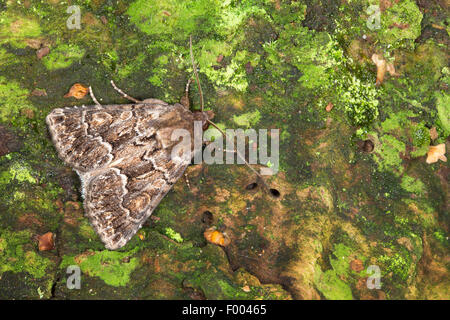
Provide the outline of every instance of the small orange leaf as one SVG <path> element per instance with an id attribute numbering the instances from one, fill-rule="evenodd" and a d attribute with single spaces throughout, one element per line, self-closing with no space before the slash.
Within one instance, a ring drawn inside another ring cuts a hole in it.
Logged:
<path id="1" fill-rule="evenodd" d="M 446 162 L 447 160 L 446 156 L 445 155 L 446 152 L 444 143 L 434 146 L 430 146 L 428 151 L 427 156 L 426 162 L 429 164 L 437 162 L 439 160 Z"/>
<path id="2" fill-rule="evenodd" d="M 54 236 L 52 232 L 48 232 L 43 235 L 39 236 L 38 234 L 37 239 L 39 243 L 38 248 L 39 246 L 39 251 L 45 251 L 52 250 L 55 248 L 54 243 Z"/>
<path id="3" fill-rule="evenodd" d="M 377 67 L 377 71 L 376 84 L 377 86 L 382 84 L 381 83 L 383 82 L 384 76 L 386 72 L 387 65 L 386 64 L 386 60 L 383 59 L 383 57 L 377 54 L 373 54 L 371 58 L 373 62 Z"/>
<path id="4" fill-rule="evenodd" d="M 69 92 L 65 95 L 64 96 L 65 98 L 69 97 L 73 97 L 77 99 L 82 99 L 89 91 L 89 89 L 78 83 L 76 83 L 70 88 Z"/>
<path id="5" fill-rule="evenodd" d="M 434 140 L 438 138 L 438 135 L 436 127 L 431 127 L 433 128 L 429 129 L 430 136 L 432 140 Z"/>
<path id="6" fill-rule="evenodd" d="M 364 268 L 363 262 L 362 261 L 358 259 L 355 259 L 350 262 L 350 266 L 351 270 L 356 271 L 354 272 L 359 272 L 363 270 Z"/>
<path id="7" fill-rule="evenodd" d="M 329 112 L 333 109 L 334 105 L 330 102 L 326 107 L 326 111 Z"/>
<path id="8" fill-rule="evenodd" d="M 227 235 L 226 234 L 219 231 L 214 227 L 208 229 L 204 232 L 204 236 L 206 240 L 212 243 L 217 245 L 224 246 L 224 247 L 229 245 L 231 241 Z"/>
<path id="9" fill-rule="evenodd" d="M 245 292 L 250 292 L 251 290 L 249 286 L 247 285 L 243 287 L 242 286 L 242 290 Z"/>

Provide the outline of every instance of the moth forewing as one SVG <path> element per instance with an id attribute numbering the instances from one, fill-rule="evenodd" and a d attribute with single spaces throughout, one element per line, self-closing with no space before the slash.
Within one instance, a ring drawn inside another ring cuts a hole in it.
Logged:
<path id="1" fill-rule="evenodd" d="M 113 250 L 124 246 L 141 227 L 173 185 L 182 175 L 191 161 L 191 156 L 172 157 L 172 151 L 179 141 L 172 139 L 174 131 L 183 130 L 193 137 L 195 120 L 202 120 L 203 116 L 191 112 L 180 104 L 171 105 L 156 99 L 148 99 L 141 103 L 135 104 L 73 107 L 53 110 L 46 119 L 53 142 L 60 158 L 79 174 L 82 184 L 85 212 L 95 230 L 107 248 Z"/>

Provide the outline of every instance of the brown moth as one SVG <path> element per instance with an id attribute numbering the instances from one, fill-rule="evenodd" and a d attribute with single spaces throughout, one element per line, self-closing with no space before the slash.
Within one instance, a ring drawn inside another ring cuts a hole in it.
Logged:
<path id="1" fill-rule="evenodd" d="M 204 130 L 210 124 L 220 130 L 211 120 L 213 116 L 212 111 L 203 111 L 203 97 L 193 56 L 191 38 L 190 43 L 191 57 L 195 75 L 199 89 L 202 111 L 190 112 L 188 100 L 189 81 L 186 87 L 186 95 L 181 100 L 182 104 L 178 103 L 172 105 L 157 99 L 136 100 L 123 92 L 111 81 L 114 88 L 126 98 L 134 102 L 133 104 L 111 105 L 100 105 L 89 87 L 90 94 L 96 105 L 55 109 L 45 118 L 53 142 L 60 158 L 77 172 L 81 180 L 86 215 L 107 249 L 117 249 L 125 245 L 142 226 L 174 184 L 183 174 L 191 160 L 184 157 L 171 157 L 173 148 L 180 142 L 171 139 L 174 130 L 185 129 L 194 137 L 194 121 L 200 121 Z M 198 151 L 191 144 L 191 155 Z M 237 155 L 248 164 L 236 150 Z M 249 166 L 259 177 L 258 173 Z"/>
<path id="2" fill-rule="evenodd" d="M 183 158 L 171 158 L 172 148 L 179 142 L 170 140 L 174 129 L 186 129 L 193 137 L 194 121 L 202 121 L 203 125 L 212 117 L 210 112 L 192 112 L 180 103 L 172 105 L 158 99 L 147 99 L 139 103 L 119 105 L 98 105 L 54 109 L 46 118 L 51 136 L 60 158 L 77 172 L 81 180 L 86 214 L 95 230 L 108 249 L 117 249 L 125 245 L 141 227 L 173 185 L 183 174 L 191 161 Z"/>

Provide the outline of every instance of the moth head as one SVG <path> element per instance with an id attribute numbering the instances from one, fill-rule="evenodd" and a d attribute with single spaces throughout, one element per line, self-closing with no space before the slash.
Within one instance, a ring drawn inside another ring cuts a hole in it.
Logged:
<path id="1" fill-rule="evenodd" d="M 205 111 L 195 111 L 194 114 L 194 120 L 197 121 L 202 121 L 202 126 L 204 131 L 205 130 L 207 129 L 209 125 L 208 120 L 210 120 L 211 121 L 214 117 L 215 113 L 211 110 L 207 110 Z"/>

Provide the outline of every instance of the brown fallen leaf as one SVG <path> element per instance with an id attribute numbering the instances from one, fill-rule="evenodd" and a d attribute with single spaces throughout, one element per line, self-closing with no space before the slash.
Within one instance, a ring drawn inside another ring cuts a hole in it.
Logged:
<path id="1" fill-rule="evenodd" d="M 214 227 L 212 227 L 204 231 L 204 236 L 206 240 L 212 243 L 220 246 L 224 246 L 224 247 L 229 245 L 231 241 L 230 239 L 226 234 L 219 231 Z"/>
<path id="2" fill-rule="evenodd" d="M 432 23 L 431 26 L 436 29 L 443 30 L 445 30 L 445 27 Z"/>
<path id="3" fill-rule="evenodd" d="M 399 76 L 400 74 L 396 72 L 395 68 L 393 63 L 387 63 L 387 64 L 386 68 L 390 75 L 393 76 Z"/>
<path id="4" fill-rule="evenodd" d="M 89 89 L 81 84 L 79 83 L 75 83 L 70 89 L 68 93 L 65 95 L 64 96 L 65 98 L 72 97 L 76 98 L 77 99 L 82 99 L 89 91 Z"/>
<path id="5" fill-rule="evenodd" d="M 371 58 L 373 62 L 377 67 L 376 85 L 379 86 L 383 81 L 387 66 L 386 65 L 386 60 L 383 59 L 382 56 L 381 56 L 377 54 L 373 54 Z"/>
<path id="6" fill-rule="evenodd" d="M 426 163 L 430 164 L 433 163 L 437 162 L 439 160 L 446 162 L 448 160 L 447 159 L 445 155 L 446 152 L 444 143 L 434 146 L 430 146 L 427 155 Z"/>
<path id="7" fill-rule="evenodd" d="M 50 48 L 46 46 L 44 47 L 43 47 L 36 51 L 36 55 L 38 59 L 42 59 L 42 58 L 50 53 Z"/>
<path id="8" fill-rule="evenodd" d="M 436 127 L 431 127 L 433 128 L 429 129 L 430 136 L 432 140 L 434 140 L 438 138 L 438 135 Z"/>
<path id="9" fill-rule="evenodd" d="M 363 270 L 364 268 L 363 262 L 361 260 L 357 259 L 350 261 L 350 266 L 351 270 L 356 271 L 354 272 L 359 272 Z"/>
<path id="10" fill-rule="evenodd" d="M 52 232 L 48 232 L 43 235 L 39 235 L 38 234 L 37 239 L 39 243 L 38 248 L 39 246 L 39 251 L 45 251 L 52 250 L 55 248 L 54 243 L 54 236 Z"/>
<path id="11" fill-rule="evenodd" d="M 326 111 L 329 112 L 333 109 L 334 105 L 330 102 L 326 107 Z"/>
<path id="12" fill-rule="evenodd" d="M 391 76 L 397 76 L 401 75 L 396 72 L 396 71 L 393 63 L 387 63 L 385 59 L 380 55 L 376 54 L 373 54 L 371 58 L 372 58 L 372 62 L 377 66 L 377 70 L 376 85 L 379 86 L 383 82 L 386 71 L 388 71 Z"/>
<path id="13" fill-rule="evenodd" d="M 243 287 L 242 288 L 243 291 L 248 293 L 249 292 L 251 291 L 250 287 L 247 285 Z"/>

